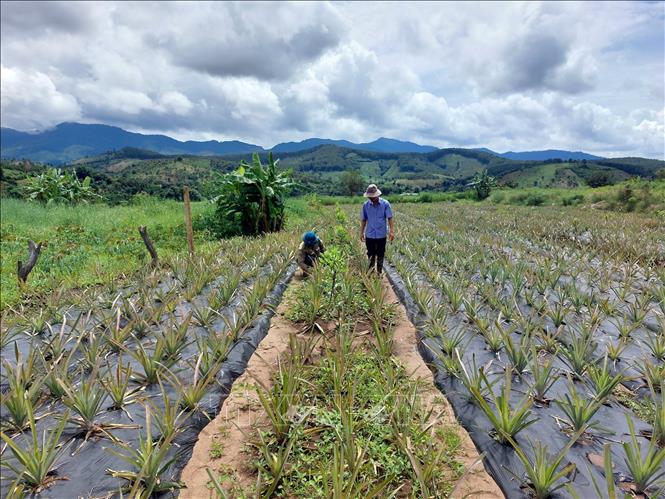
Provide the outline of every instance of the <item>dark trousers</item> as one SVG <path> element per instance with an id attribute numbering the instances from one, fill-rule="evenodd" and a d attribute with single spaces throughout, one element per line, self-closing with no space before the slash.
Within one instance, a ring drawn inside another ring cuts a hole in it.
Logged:
<path id="1" fill-rule="evenodd" d="M 374 270 L 376 265 L 376 270 L 379 275 L 382 271 L 386 245 L 386 237 L 377 239 L 375 238 L 366 238 L 367 253 L 369 260 L 370 270 Z"/>

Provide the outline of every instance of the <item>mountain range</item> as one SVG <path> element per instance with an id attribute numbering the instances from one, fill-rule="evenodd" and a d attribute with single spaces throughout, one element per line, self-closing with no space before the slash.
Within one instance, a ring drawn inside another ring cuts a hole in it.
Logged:
<path id="1" fill-rule="evenodd" d="M 580 151 L 572 151 L 552 149 L 533 151 L 528 151 L 518 152 L 510 151 L 503 153 L 499 153 L 486 148 L 477 149 L 503 158 L 515 160 L 527 160 L 540 161 L 558 159 L 589 160 L 596 160 L 605 159 L 605 158 Z"/>
<path id="2" fill-rule="evenodd" d="M 334 145 L 343 148 L 368 151 L 391 153 L 425 153 L 437 150 L 435 146 L 421 145 L 411 142 L 381 137 L 373 142 L 365 143 L 355 143 L 344 140 L 339 140 L 315 138 L 308 139 L 298 142 L 291 142 L 281 143 L 274 146 L 271 151 L 276 153 L 293 152 L 297 152 L 306 150 L 323 145 Z"/>
<path id="3" fill-rule="evenodd" d="M 3 159 L 14 159 L 19 158 L 59 165 L 87 157 L 97 156 L 106 152 L 129 148 L 141 149 L 167 155 L 224 156 L 269 151 L 260 146 L 239 141 L 180 141 L 164 135 L 152 135 L 130 132 L 118 127 L 100 124 L 62 123 L 51 129 L 33 133 L 20 131 L 4 127 L 0 128 L 0 154 Z M 421 145 L 411 142 L 382 137 L 374 141 L 366 143 L 356 143 L 344 140 L 337 140 L 321 138 L 311 138 L 298 142 L 280 143 L 268 150 L 279 154 L 300 152 L 326 145 L 333 145 L 345 149 L 385 153 L 431 153 L 439 148 L 429 145 Z M 550 150 L 500 153 L 484 148 L 478 150 L 498 157 L 515 160 L 549 160 L 553 159 L 596 160 L 604 158 L 578 151 Z"/>

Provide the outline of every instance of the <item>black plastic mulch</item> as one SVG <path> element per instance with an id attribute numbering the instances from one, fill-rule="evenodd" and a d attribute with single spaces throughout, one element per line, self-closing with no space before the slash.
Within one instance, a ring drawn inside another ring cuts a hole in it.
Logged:
<path id="1" fill-rule="evenodd" d="M 177 435 L 168 456 L 177 458 L 163 478 L 170 480 L 178 480 L 183 469 L 189 460 L 200 432 L 220 411 L 233 383 L 245 370 L 248 362 L 260 342 L 267 334 L 274 311 L 297 268 L 293 263 L 267 296 L 263 303 L 269 305 L 252 323 L 231 348 L 214 383 L 210 386 L 197 412 L 189 414 L 183 424 L 183 431 Z M 107 447 L 123 452 L 107 438 L 93 438 L 84 443 L 81 438 L 73 438 L 74 434 L 66 428 L 60 441 L 69 441 L 66 454 L 61 461 L 57 474 L 68 479 L 58 481 L 33 497 L 60 499 L 119 496 L 119 491 L 127 482 L 113 477 L 106 473 L 106 469 L 123 470 L 132 469 L 128 464 L 108 451 Z M 122 410 L 109 411 L 101 420 L 105 423 L 117 423 L 139 426 L 142 432 L 145 425 L 145 409 L 142 404 L 134 403 L 125 407 L 131 418 Z M 44 430 L 52 429 L 57 424 L 56 415 L 64 413 L 64 407 L 59 401 L 49 407 L 53 414 L 42 417 L 36 425 L 40 438 Z M 137 448 L 139 432 L 136 428 L 110 430 L 113 435 L 133 448 Z M 164 409 L 160 386 L 147 387 L 143 395 L 151 398 L 152 405 L 159 409 Z M 177 391 L 170 383 L 164 383 L 165 393 L 171 401 L 176 400 Z M 0 496 L 6 497 L 11 480 L 3 479 L 0 485 Z M 196 354 L 196 345 L 190 344 L 181 355 L 186 359 Z M 130 362 L 135 371 L 140 371 L 134 360 L 127 355 L 123 359 L 124 364 Z M 192 370 L 188 363 L 178 374 L 181 379 L 187 379 L 187 369 Z M 26 432 L 14 438 L 20 444 L 31 436 Z M 178 490 L 161 493 L 162 497 L 178 497 Z M 152 426 L 154 438 L 160 436 L 153 418 Z M 181 316 L 188 310 L 181 310 L 177 315 Z M 203 329 L 190 325 L 190 329 Z M 2 457 L 7 460 L 9 451 Z M 224 328 L 221 323 L 215 329 Z M 26 349 L 30 345 L 20 345 Z"/>
<path id="2" fill-rule="evenodd" d="M 503 445 L 490 436 L 492 425 L 480 408 L 473 403 L 469 392 L 458 379 L 448 374 L 438 356 L 442 350 L 437 340 L 425 336 L 423 330 L 425 316 L 415 303 L 399 273 L 391 265 L 386 265 L 386 273 L 396 293 L 405 307 L 409 318 L 417 330 L 419 351 L 426 363 L 433 367 L 436 386 L 448 399 L 459 422 L 469 434 L 477 449 L 482 454 L 485 467 L 508 498 L 529 497 L 528 490 L 523 488 L 513 474 L 525 478 L 523 465 L 510 445 Z M 624 460 L 624 452 L 619 440 L 628 440 L 630 434 L 626 419 L 626 413 L 633 419 L 637 433 L 652 427 L 639 419 L 630 411 L 616 402 L 602 406 L 591 421 L 597 421 L 610 432 L 604 439 L 601 434 L 588 443 L 577 443 L 569 451 L 561 464 L 574 463 L 576 468 L 570 478 L 572 488 L 582 499 L 589 499 L 598 497 L 592 478 L 599 484 L 601 492 L 605 486 L 605 478 L 602 468 L 592 465 L 587 456 L 591 454 L 602 456 L 604 443 L 611 443 L 615 482 L 630 481 L 630 476 Z M 546 445 L 550 454 L 554 455 L 569 442 L 569 438 L 557 424 L 555 417 L 563 418 L 564 414 L 556 404 L 552 403 L 548 406 L 532 405 L 532 415 L 537 421 L 519 433 L 515 439 L 529 457 L 533 457 L 530 444 L 539 442 Z M 468 343 L 462 359 L 467 368 L 480 367 L 492 362 L 490 380 L 498 380 L 493 390 L 498 391 L 503 385 L 505 358 L 501 359 L 487 349 L 483 337 L 467 330 L 465 339 Z M 525 383 L 513 378 L 511 397 L 511 407 L 515 407 L 526 395 L 528 388 Z M 549 398 L 561 400 L 567 391 L 567 378 L 561 377 L 554 384 L 548 393 Z M 573 497 L 565 487 L 553 494 L 555 498 Z M 644 453 L 649 446 L 646 438 L 638 437 Z M 563 370 L 568 368 L 555 356 L 554 366 Z M 576 383 L 578 393 L 585 393 L 584 384 Z M 512 339 L 519 341 L 519 334 L 514 334 Z"/>

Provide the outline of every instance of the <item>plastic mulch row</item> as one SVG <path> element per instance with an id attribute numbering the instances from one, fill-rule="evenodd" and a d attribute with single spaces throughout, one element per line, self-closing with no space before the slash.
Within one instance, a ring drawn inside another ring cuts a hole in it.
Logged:
<path id="1" fill-rule="evenodd" d="M 231 348 L 215 380 L 204 397 L 198 412 L 189 414 L 183 425 L 183 431 L 178 434 L 169 453 L 169 457 L 175 456 L 175 460 L 163 478 L 169 480 L 177 480 L 191 456 L 200 432 L 220 411 L 234 381 L 245 371 L 248 361 L 261 341 L 267 334 L 274 311 L 297 267 L 293 263 L 263 301 L 270 306 L 254 320 Z M 106 438 L 93 438 L 84 443 L 78 438 L 71 441 L 57 471 L 58 475 L 68 479 L 55 481 L 52 485 L 35 496 L 41 498 L 106 497 L 110 494 L 116 493 L 127 483 L 106 473 L 107 469 L 123 470 L 130 468 L 127 463 L 110 453 L 106 448 L 119 448 Z M 134 428 L 110 430 L 113 435 L 133 448 L 137 448 L 139 432 L 145 427 L 145 410 L 142 404 L 134 403 L 125 407 L 131 418 L 123 410 L 110 411 L 101 419 L 105 423 L 134 424 Z M 37 424 L 38 434 L 57 425 L 55 417 L 65 410 L 59 401 L 51 409 L 53 413 L 40 419 Z M 163 411 L 162 391 L 158 385 L 146 388 L 144 395 L 150 398 L 152 406 Z M 170 383 L 164 383 L 165 393 L 172 402 L 177 396 L 175 388 Z M 190 358 L 196 354 L 196 346 L 190 344 L 183 353 L 183 358 Z M 0 497 L 6 496 L 11 480 L 3 480 L 0 486 Z M 122 363 L 130 363 L 135 370 L 140 370 L 134 361 L 126 354 Z M 161 497 L 178 497 L 178 490 L 163 493 Z M 29 432 L 15 438 L 20 443 L 30 437 Z M 153 434 L 158 437 L 153 415 Z M 69 438 L 67 428 L 61 440 Z M 80 446 L 80 450 L 73 452 Z"/>
<path id="2" fill-rule="evenodd" d="M 501 444 L 490 436 L 492 425 L 480 408 L 472 402 L 470 393 L 458 379 L 448 374 L 437 356 L 442 352 L 440 343 L 435 338 L 427 338 L 423 331 L 425 316 L 419 309 L 398 272 L 387 264 L 385 270 L 393 288 L 406 309 L 408 317 L 417 329 L 419 351 L 426 363 L 434 368 L 436 386 L 448 399 L 459 422 L 469 434 L 476 447 L 483 457 L 485 468 L 495 480 L 506 496 L 512 499 L 530 496 L 513 474 L 526 479 L 523 465 L 511 446 Z M 615 482 L 630 480 L 629 473 L 625 465 L 623 449 L 619 441 L 624 440 L 630 434 L 626 419 L 626 413 L 633 419 L 637 434 L 652 427 L 639 419 L 630 411 L 617 403 L 602 405 L 591 421 L 597 421 L 609 432 L 605 435 L 601 434 L 590 442 L 578 443 L 571 448 L 562 462 L 562 467 L 569 463 L 575 463 L 575 470 L 570 477 L 572 487 L 579 497 L 590 499 L 598 497 L 592 481 L 596 481 L 602 491 L 606 483 L 602 468 L 594 466 L 589 460 L 588 455 L 602 456 L 604 443 L 611 443 Z M 533 457 L 531 445 L 539 442 L 547 446 L 550 455 L 555 455 L 569 442 L 569 437 L 561 430 L 555 418 L 563 418 L 564 414 L 554 402 L 547 406 L 532 405 L 532 416 L 538 420 L 520 432 L 515 439 L 528 456 Z M 488 379 L 497 381 L 493 390 L 498 391 L 503 385 L 505 358 L 502 363 L 488 348 L 480 335 L 466 331 L 467 345 L 461 360 L 468 369 L 484 366 L 491 362 Z M 515 407 L 526 395 L 528 386 L 514 377 L 510 399 L 511 407 Z M 568 391 L 566 377 L 560 377 L 547 394 L 551 400 L 561 400 Z M 553 497 L 561 498 L 572 497 L 566 487 L 557 491 Z M 553 365 L 557 368 L 567 369 L 559 358 L 555 356 Z M 648 440 L 639 435 L 638 439 L 643 449 L 648 448 Z M 578 392 L 583 393 L 583 385 L 577 383 Z M 513 341 L 519 341 L 519 335 L 513 332 Z"/>

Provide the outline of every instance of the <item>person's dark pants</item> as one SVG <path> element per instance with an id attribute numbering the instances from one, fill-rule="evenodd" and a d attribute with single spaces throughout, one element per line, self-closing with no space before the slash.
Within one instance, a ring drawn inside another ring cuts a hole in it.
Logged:
<path id="1" fill-rule="evenodd" d="M 370 270 L 374 270 L 376 266 L 377 273 L 381 274 L 383 265 L 387 238 L 366 238 L 367 253 L 369 260 Z"/>

